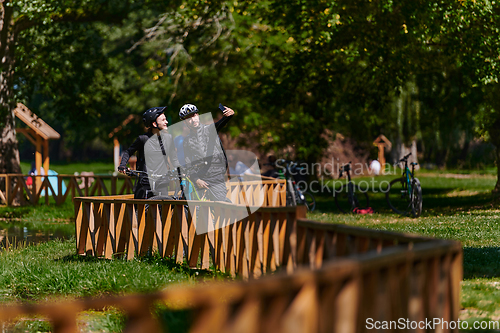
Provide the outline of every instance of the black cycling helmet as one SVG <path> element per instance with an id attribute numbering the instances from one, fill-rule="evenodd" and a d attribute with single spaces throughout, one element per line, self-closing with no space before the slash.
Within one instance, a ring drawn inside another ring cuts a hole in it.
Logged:
<path id="1" fill-rule="evenodd" d="M 155 108 L 151 108 L 144 112 L 143 117 L 143 121 L 145 126 L 149 128 L 150 127 L 151 127 L 153 122 L 155 122 L 158 117 L 159 116 L 165 112 L 166 107 L 153 107 Z"/>
<path id="2" fill-rule="evenodd" d="M 186 119 L 189 115 L 196 113 L 199 113 L 199 111 L 197 107 L 195 105 L 191 104 L 184 104 L 186 105 L 182 106 L 179 112 L 179 116 L 182 120 Z"/>

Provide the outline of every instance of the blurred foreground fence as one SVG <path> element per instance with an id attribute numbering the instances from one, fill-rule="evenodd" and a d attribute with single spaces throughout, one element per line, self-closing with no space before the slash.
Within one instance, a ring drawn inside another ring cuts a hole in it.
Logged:
<path id="1" fill-rule="evenodd" d="M 124 195 L 133 193 L 134 179 L 126 176 L 98 175 L 88 172 L 83 172 L 79 175 L 51 175 L 45 176 L 41 175 L 31 176 L 19 174 L 0 174 L 0 204 L 11 206 L 16 198 L 23 203 L 27 202 L 37 205 L 42 197 L 48 206 L 51 196 L 57 205 L 63 204 L 68 197 L 72 199 L 77 196 L 83 197 L 96 196 Z M 284 206 L 286 202 L 285 180 L 277 179 L 262 179 L 258 177 L 254 180 L 234 181 L 228 182 L 228 197 L 235 203 L 247 203 L 254 206 L 255 192 L 262 190 L 266 193 L 264 206 Z"/>
<path id="2" fill-rule="evenodd" d="M 147 201 L 101 197 L 97 198 L 75 198 L 77 238 L 77 253 L 107 258 L 117 254 L 129 258 L 154 250 L 165 256 L 173 255 L 179 263 L 185 259 L 191 267 L 209 268 L 210 263 L 217 269 L 241 276 L 246 281 L 205 284 L 193 287 L 176 286 L 156 293 L 31 305 L 0 307 L 0 319 L 5 321 L 40 314 L 52 321 L 54 332 L 77 332 L 76 316 L 80 311 L 115 307 L 122 310 L 127 317 L 125 332 L 166 332 L 166 324 L 156 319 L 159 307 L 175 310 L 186 310 L 191 314 L 185 330 L 191 332 L 338 332 L 345 333 L 369 331 L 369 323 L 377 321 L 398 323 L 401 318 L 410 323 L 420 323 L 436 318 L 449 323 L 458 319 L 460 282 L 462 278 L 462 248 L 459 242 L 426 238 L 389 232 L 316 222 L 305 219 L 305 207 L 262 207 L 241 220 L 232 220 L 250 207 L 210 202 L 198 202 L 199 209 L 190 214 L 185 210 L 183 201 Z M 196 235 L 195 229 L 200 220 L 207 220 L 215 227 L 206 234 Z M 412 329 L 418 331 L 458 332 L 457 326 L 443 325 L 427 329 Z"/>

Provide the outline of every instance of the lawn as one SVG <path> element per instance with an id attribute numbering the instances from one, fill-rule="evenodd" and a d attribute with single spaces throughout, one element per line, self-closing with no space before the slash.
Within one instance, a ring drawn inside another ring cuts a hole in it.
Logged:
<path id="1" fill-rule="evenodd" d="M 465 174 L 436 172 L 417 175 L 421 181 L 423 196 L 423 215 L 416 219 L 397 215 L 391 212 L 386 203 L 384 193 L 370 193 L 370 206 L 375 209 L 375 214 L 359 215 L 349 215 L 339 214 L 332 199 L 332 193 L 316 193 L 317 201 L 317 211 L 308 214 L 308 218 L 329 223 L 334 223 L 429 236 L 438 238 L 459 240 L 464 246 L 464 279 L 462 283 L 460 320 L 467 320 L 472 327 L 472 320 L 500 320 L 500 207 L 498 203 L 493 203 L 490 193 L 496 182 L 496 176 L 491 174 Z M 375 178 L 374 186 L 377 190 L 382 182 L 395 178 L 395 176 L 381 176 Z M 354 178 L 355 183 L 364 181 L 372 183 L 372 178 Z"/>
<path id="2" fill-rule="evenodd" d="M 436 172 L 417 174 L 421 181 L 423 192 L 423 215 L 417 219 L 397 215 L 391 212 L 385 201 L 385 195 L 378 190 L 395 176 L 355 178 L 355 182 L 367 181 L 378 193 L 370 192 L 370 205 L 376 213 L 367 215 L 340 215 L 334 203 L 331 188 L 333 181 L 326 182 L 320 193 L 315 193 L 317 200 L 317 211 L 308 214 L 308 218 L 329 223 L 335 223 L 459 240 L 464 245 L 464 278 L 462 285 L 460 319 L 469 321 L 478 320 L 500 320 L 500 234 L 499 227 L 500 205 L 492 203 L 490 192 L 496 181 L 496 176 L 490 172 L 473 174 Z M 113 293 L 140 292 L 155 290 L 173 283 L 196 283 L 202 275 L 204 280 L 222 276 L 203 271 L 199 276 L 184 266 L 175 264 L 172 260 L 153 257 L 137 259 L 130 262 L 119 260 L 108 261 L 83 258 L 74 255 L 74 231 L 72 221 L 74 211 L 70 201 L 59 207 L 42 205 L 35 207 L 11 208 L 0 208 L 0 229 L 18 225 L 31 229 L 48 230 L 63 230 L 70 238 L 66 240 L 57 240 L 35 246 L 21 246 L 17 249 L 0 252 L 0 302 L 19 301 L 36 301 L 60 296 L 75 297 L 102 295 Z M 111 331 L 123 324 L 122 316 L 112 309 L 107 312 L 84 313 L 80 320 L 100 330 Z M 59 171 L 55 164 L 51 169 L 68 174 L 70 170 L 97 172 L 92 168 L 61 165 Z M 26 321 L 21 328 L 28 331 L 43 330 L 43 325 L 36 321 Z M 108 167 L 102 166 L 102 174 Z M 172 314 L 164 313 L 167 318 Z"/>

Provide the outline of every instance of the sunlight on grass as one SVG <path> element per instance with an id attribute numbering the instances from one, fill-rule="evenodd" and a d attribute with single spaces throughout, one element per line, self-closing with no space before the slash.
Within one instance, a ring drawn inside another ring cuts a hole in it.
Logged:
<path id="1" fill-rule="evenodd" d="M 500 206 L 492 201 L 491 193 L 496 181 L 495 175 L 466 175 L 434 172 L 418 175 L 421 181 L 423 193 L 423 212 L 421 217 L 416 219 L 396 214 L 389 209 L 383 192 L 369 193 L 370 205 L 376 213 L 367 215 L 340 214 L 334 203 L 332 186 L 340 183 L 330 180 L 320 193 L 315 193 L 318 209 L 306 216 L 312 220 L 447 239 L 459 240 L 464 247 L 464 278 L 462 285 L 460 319 L 470 322 L 477 320 L 500 320 L 500 246 Z M 43 245 L 21 247 L 15 250 L 0 252 L 0 302 L 19 301 L 34 301 L 54 297 L 71 297 L 93 296 L 129 292 L 147 292 L 178 282 L 195 283 L 199 280 L 189 269 L 170 260 L 152 257 L 129 261 L 117 260 L 108 261 L 75 256 L 74 239 L 69 241 L 52 241 Z M 44 229 L 67 227 L 73 229 L 74 207 L 69 201 L 60 207 L 40 205 L 34 207 L 0 208 L 0 229 L 16 225 Z M 124 319 L 118 310 L 109 309 L 104 312 L 86 312 L 79 317 L 82 329 L 94 331 L 119 331 Z M 177 323 L 184 326 L 188 314 L 159 310 L 159 317 L 164 318 L 166 323 Z M 357 177 L 354 182 L 365 181 L 377 188 L 383 188 L 383 184 L 397 177 L 397 174 L 379 177 Z M 34 317 L 19 324 L 20 329 L 34 332 L 45 328 L 47 323 Z M 66 173 L 72 170 L 88 171 L 88 166 L 61 166 L 60 171 Z M 207 275 L 208 280 L 220 277 L 216 274 Z M 102 171 L 110 167 L 103 164 Z"/>
<path id="2" fill-rule="evenodd" d="M 498 203 L 492 202 L 491 191 L 494 187 L 496 180 L 496 175 L 466 175 L 435 172 L 418 175 L 422 185 L 423 199 L 423 212 L 421 217 L 417 219 L 395 214 L 388 207 L 384 193 L 369 193 L 370 205 L 377 213 L 364 215 L 340 214 L 333 201 L 330 193 L 316 194 L 317 202 L 317 211 L 308 214 L 306 218 L 329 223 L 335 223 L 446 239 L 452 239 L 460 241 L 464 247 L 464 278 L 462 284 L 460 320 L 467 320 L 472 328 L 473 321 L 500 320 L 500 208 Z M 353 182 L 366 181 L 378 188 L 378 184 L 395 178 L 394 175 L 375 178 L 376 182 L 372 182 L 372 178 L 356 178 Z"/>

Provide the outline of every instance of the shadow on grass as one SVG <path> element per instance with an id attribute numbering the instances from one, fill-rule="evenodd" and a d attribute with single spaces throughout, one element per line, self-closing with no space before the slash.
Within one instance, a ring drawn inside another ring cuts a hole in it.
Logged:
<path id="1" fill-rule="evenodd" d="M 500 247 L 488 247 L 478 248 L 466 247 L 463 249 L 464 253 L 463 267 L 465 279 L 478 278 L 487 278 L 500 277 Z"/>
<path id="2" fill-rule="evenodd" d="M 493 206 L 492 196 L 488 193 L 480 193 L 468 196 L 444 196 L 448 193 L 452 193 L 452 189 L 446 189 L 431 189 L 428 191 L 424 190 L 423 199 L 423 211 L 422 216 L 433 216 L 435 211 L 441 213 L 461 211 L 472 209 L 491 209 Z M 315 194 L 316 202 L 316 210 L 320 212 L 341 214 L 335 203 L 334 197 L 330 194 L 319 193 Z M 378 213 L 383 213 L 396 214 L 389 208 L 384 193 L 373 193 L 369 192 L 369 206 L 373 208 Z"/>
<path id="3" fill-rule="evenodd" d="M 193 322 L 194 310 L 172 310 L 160 305 L 156 307 L 154 311 L 161 325 L 165 332 L 177 332 L 175 333 L 189 332 Z"/>
<path id="4" fill-rule="evenodd" d="M 153 255 L 135 256 L 133 260 L 139 262 L 151 265 L 163 265 L 170 271 L 187 275 L 191 277 L 202 278 L 206 277 L 210 278 L 214 277 L 229 278 L 229 274 L 214 270 L 212 266 L 209 270 L 205 269 L 190 268 L 186 261 L 178 263 L 174 257 L 161 257 L 156 254 Z M 71 263 L 95 263 L 104 261 L 110 261 L 117 260 L 126 261 L 125 257 L 118 257 L 115 259 L 108 259 L 96 257 L 89 255 L 83 255 L 72 254 L 63 257 L 59 259 L 55 259 L 55 261 L 59 261 Z"/>

